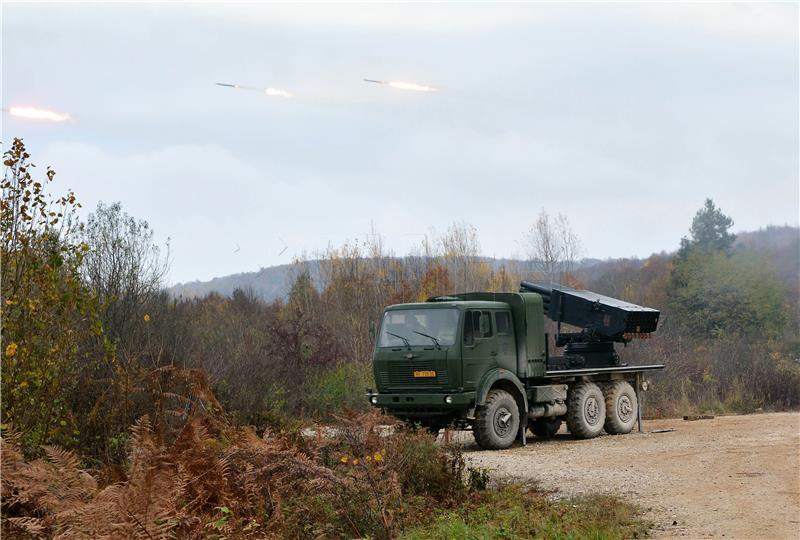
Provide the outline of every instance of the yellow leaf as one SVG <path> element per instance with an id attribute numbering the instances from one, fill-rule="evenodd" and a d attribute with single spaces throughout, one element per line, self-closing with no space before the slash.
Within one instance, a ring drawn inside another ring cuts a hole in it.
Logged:
<path id="1" fill-rule="evenodd" d="M 16 353 L 18 348 L 17 344 L 12 342 L 6 347 L 5 351 L 5 355 L 8 357 L 13 357 Z"/>
<path id="2" fill-rule="evenodd" d="M 150 316 L 149 314 L 145 314 L 143 318 L 145 322 L 149 322 L 150 320 Z"/>

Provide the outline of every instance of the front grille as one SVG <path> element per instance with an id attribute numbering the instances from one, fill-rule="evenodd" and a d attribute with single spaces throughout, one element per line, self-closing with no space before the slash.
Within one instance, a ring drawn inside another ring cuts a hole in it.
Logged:
<path id="1" fill-rule="evenodd" d="M 445 386 L 449 384 L 449 380 L 447 370 L 441 367 L 436 367 L 436 362 L 432 360 L 399 360 L 387 362 L 387 371 L 380 374 L 381 378 L 381 382 L 389 386 L 421 386 L 426 387 Z M 415 378 L 413 375 L 414 371 L 436 371 L 436 377 L 427 378 Z"/>

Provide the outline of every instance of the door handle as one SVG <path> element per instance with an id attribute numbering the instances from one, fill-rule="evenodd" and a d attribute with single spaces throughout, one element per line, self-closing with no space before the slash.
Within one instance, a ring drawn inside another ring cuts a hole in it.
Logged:
<path id="1" fill-rule="evenodd" d="M 493 357 L 498 355 L 497 351 L 492 351 L 488 354 Z"/>

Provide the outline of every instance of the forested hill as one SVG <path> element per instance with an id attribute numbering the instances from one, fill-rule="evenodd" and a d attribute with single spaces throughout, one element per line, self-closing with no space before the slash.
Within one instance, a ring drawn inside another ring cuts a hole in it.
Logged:
<path id="1" fill-rule="evenodd" d="M 195 281 L 177 284 L 168 289 L 174 296 L 186 298 L 201 297 L 213 292 L 230 297 L 235 289 L 240 289 L 253 292 L 255 296 L 267 301 L 285 298 L 300 269 L 299 264 L 286 264 L 261 269 L 254 272 L 247 272 L 214 278 L 209 281 Z M 751 251 L 767 258 L 774 264 L 778 273 L 792 290 L 797 289 L 797 270 L 800 265 L 800 228 L 789 226 L 769 226 L 760 230 L 739 232 L 735 244 L 735 249 Z M 596 281 L 606 274 L 625 268 L 633 270 L 640 268 L 646 259 L 583 259 L 577 264 L 576 275 L 587 281 Z M 485 260 L 495 271 L 503 267 L 509 270 L 517 271 L 532 267 L 529 262 L 515 259 L 496 259 L 486 258 Z M 308 270 L 313 280 L 319 277 L 319 260 L 309 260 L 302 263 L 303 268 Z M 664 257 L 673 253 L 663 253 Z"/>

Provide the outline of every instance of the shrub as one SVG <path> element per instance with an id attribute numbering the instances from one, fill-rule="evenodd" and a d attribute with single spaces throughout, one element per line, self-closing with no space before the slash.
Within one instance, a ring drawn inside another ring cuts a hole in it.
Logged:
<path id="1" fill-rule="evenodd" d="M 3 532 L 10 535 L 26 534 L 37 537 L 179 537 L 276 538 L 316 536 L 394 538 L 400 529 L 429 515 L 433 506 L 453 507 L 469 490 L 464 483 L 464 461 L 455 450 L 436 447 L 425 434 L 385 427 L 393 421 L 374 412 L 341 418 L 330 437 L 307 440 L 291 436 L 259 437 L 250 429 L 229 427 L 215 415 L 194 415 L 184 422 L 173 442 L 167 442 L 147 417 L 141 418 L 131 430 L 127 469 L 116 482 L 103 486 L 82 469 L 76 455 L 48 446 L 45 459 L 26 461 L 20 451 L 18 433 L 4 433 L 2 451 Z M 94 474 L 105 479 L 112 475 Z"/>
<path id="2" fill-rule="evenodd" d="M 365 395 L 366 389 L 374 385 L 370 366 L 355 362 L 343 362 L 331 369 L 318 372 L 307 381 L 304 390 L 306 403 L 311 413 L 319 417 L 330 418 L 331 414 L 342 409 L 361 410 L 366 409 L 368 405 Z"/>

